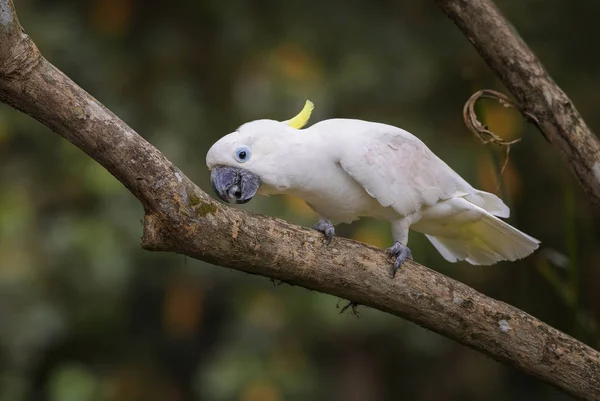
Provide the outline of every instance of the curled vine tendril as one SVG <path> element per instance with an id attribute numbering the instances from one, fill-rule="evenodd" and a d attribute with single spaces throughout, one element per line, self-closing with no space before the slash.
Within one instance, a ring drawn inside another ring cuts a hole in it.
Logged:
<path id="1" fill-rule="evenodd" d="M 497 100 L 503 106 L 507 108 L 515 108 L 526 118 L 539 126 L 539 121 L 534 115 L 524 110 L 517 104 L 503 94 L 494 90 L 484 89 L 473 94 L 465 104 L 463 108 L 463 117 L 465 124 L 470 131 L 475 135 L 478 140 L 484 144 L 494 143 L 505 148 L 505 159 L 500 171 L 496 193 L 499 192 L 504 172 L 508 164 L 511 146 L 523 139 L 519 138 L 509 141 L 504 140 L 496 134 L 488 129 L 488 127 L 479 121 L 475 112 L 475 105 L 478 100 L 482 98 L 487 98 Z"/>

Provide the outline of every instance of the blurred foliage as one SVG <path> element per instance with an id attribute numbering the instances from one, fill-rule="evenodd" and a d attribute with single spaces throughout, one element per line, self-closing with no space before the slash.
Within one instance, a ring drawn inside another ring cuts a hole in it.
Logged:
<path id="1" fill-rule="evenodd" d="M 213 266 L 176 255 L 141 251 L 140 246 L 142 208 L 119 182 L 83 153 L 30 118 L 6 106 L 0 106 L 0 401 L 192 400 L 239 401 L 322 400 L 563 400 L 569 398 L 536 380 L 422 328 L 377 311 L 359 306 L 360 318 L 339 312 L 344 303 L 333 297 Z M 307 97 L 317 104 L 312 121 L 335 117 L 351 117 L 395 124 L 416 134 L 472 184 L 495 192 L 503 150 L 480 145 L 462 125 L 462 105 L 478 88 L 505 90 L 458 30 L 430 1 L 260 1 L 173 0 L 168 3 L 148 0 L 18 0 L 16 5 L 22 24 L 44 54 L 52 62 L 149 140 L 205 190 L 211 193 L 204 157 L 212 142 L 245 122 L 259 118 L 287 119 L 297 112 Z M 542 250 L 526 260 L 483 268 L 447 263 L 419 233 L 410 236 L 414 259 L 522 309 L 596 347 L 600 337 L 593 323 L 600 318 L 599 226 L 583 193 L 557 151 L 516 113 L 488 100 L 478 105 L 482 121 L 505 138 L 524 137 L 512 150 L 510 162 L 502 178 L 502 196 L 512 209 L 511 223 L 542 241 Z M 596 47 L 600 3 L 593 1 L 506 0 L 499 4 L 560 85 L 570 95 L 592 129 L 600 130 L 600 118 L 595 108 L 600 85 Z M 313 225 L 316 215 L 299 200 L 287 197 L 258 198 L 242 207 L 305 225 Z M 383 247 L 392 240 L 386 223 L 365 220 L 338 228 L 338 234 Z"/>

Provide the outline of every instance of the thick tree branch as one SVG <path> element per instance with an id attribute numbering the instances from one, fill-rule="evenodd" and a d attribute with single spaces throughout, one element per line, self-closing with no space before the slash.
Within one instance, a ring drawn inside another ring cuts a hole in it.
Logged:
<path id="1" fill-rule="evenodd" d="M 436 0 L 437 5 L 450 17 L 463 32 L 482 57 L 496 73 L 518 101 L 523 113 L 534 116 L 539 123 L 538 127 L 550 142 L 557 146 L 568 162 L 581 185 L 591 201 L 596 207 L 600 206 L 600 141 L 588 127 L 571 101 L 552 79 L 537 58 L 491 0 Z"/>
<path id="2" fill-rule="evenodd" d="M 42 57 L 30 39 L 21 31 L 11 0 L 0 0 L 0 99 L 35 118 L 80 148 L 108 170 L 142 202 L 145 210 L 143 245 L 145 249 L 176 252 L 219 265 L 273 278 L 351 300 L 407 319 L 538 377 L 575 396 L 590 400 L 600 398 L 600 355 L 589 347 L 512 306 L 489 298 L 471 288 L 416 263 L 409 262 L 393 280 L 390 275 L 389 263 L 383 251 L 354 241 L 338 238 L 328 247 L 324 246 L 320 233 L 278 220 L 230 208 L 215 201 L 195 185 L 155 148 Z"/>

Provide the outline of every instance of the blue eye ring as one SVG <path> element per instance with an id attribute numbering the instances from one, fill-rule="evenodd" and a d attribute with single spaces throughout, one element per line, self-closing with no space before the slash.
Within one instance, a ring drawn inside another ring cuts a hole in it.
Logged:
<path id="1" fill-rule="evenodd" d="M 249 160 L 251 156 L 251 151 L 247 146 L 243 146 L 239 148 L 234 152 L 234 157 L 238 162 L 243 163 Z"/>

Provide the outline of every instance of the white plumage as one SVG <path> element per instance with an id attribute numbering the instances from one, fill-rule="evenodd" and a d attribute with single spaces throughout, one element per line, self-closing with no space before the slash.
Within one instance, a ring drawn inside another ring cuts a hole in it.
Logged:
<path id="1" fill-rule="evenodd" d="M 235 132 L 224 137 L 216 143 L 207 154 L 207 164 L 210 169 L 216 166 L 229 166 L 242 168 L 256 174 L 262 182 L 259 193 L 265 194 L 286 193 L 303 199 L 324 219 L 333 223 L 350 222 L 364 216 L 368 216 L 391 221 L 394 239 L 403 245 L 407 245 L 409 229 L 424 233 L 446 260 L 453 262 L 463 260 L 476 265 L 489 265 L 502 260 L 514 261 L 530 254 L 539 247 L 539 241 L 509 225 L 497 217 L 509 217 L 509 209 L 496 195 L 475 189 L 439 158 L 420 140 L 406 131 L 389 125 L 349 119 L 333 119 L 320 122 L 306 129 L 296 129 L 284 123 L 271 120 L 259 120 L 245 124 Z M 242 164 L 232 156 L 241 145 L 250 148 L 253 156 Z"/>

